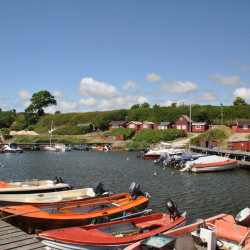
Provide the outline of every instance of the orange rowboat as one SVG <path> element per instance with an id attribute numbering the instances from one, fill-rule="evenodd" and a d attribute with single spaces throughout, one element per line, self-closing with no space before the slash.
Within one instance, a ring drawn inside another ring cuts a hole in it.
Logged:
<path id="1" fill-rule="evenodd" d="M 29 233 L 34 233 L 36 229 L 43 230 L 55 229 L 65 227 L 85 225 L 104 217 L 113 218 L 121 216 L 124 212 L 129 213 L 134 213 L 144 209 L 148 206 L 148 198 L 144 196 L 132 197 L 132 195 L 128 193 L 119 194 L 107 197 L 84 201 L 74 201 L 57 204 L 24 205 L 20 206 L 0 207 L 0 215 L 4 221 L 8 222 L 16 226 Z"/>

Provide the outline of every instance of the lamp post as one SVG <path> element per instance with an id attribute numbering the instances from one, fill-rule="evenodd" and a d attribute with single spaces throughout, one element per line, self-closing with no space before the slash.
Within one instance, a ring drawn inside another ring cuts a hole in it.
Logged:
<path id="1" fill-rule="evenodd" d="M 223 104 L 222 103 L 220 104 L 221 108 L 221 127 L 223 124 Z"/>

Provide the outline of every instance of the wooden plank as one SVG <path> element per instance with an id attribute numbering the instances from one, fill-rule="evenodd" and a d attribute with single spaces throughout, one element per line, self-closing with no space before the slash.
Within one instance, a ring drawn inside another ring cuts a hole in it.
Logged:
<path id="1" fill-rule="evenodd" d="M 36 239 L 34 237 L 33 239 L 29 239 L 15 242 L 10 243 L 10 244 L 1 245 L 1 250 L 14 249 L 16 248 L 21 249 L 19 248 L 27 249 L 29 245 L 36 243 L 36 247 L 43 247 L 44 250 L 45 248 L 43 244 L 39 242 L 35 242 Z"/>
<path id="2" fill-rule="evenodd" d="M 15 237 L 22 235 L 23 235 L 23 232 L 19 231 L 21 232 L 15 232 L 10 234 L 4 235 L 1 234 L 0 237 L 0 243 L 1 245 L 1 240 L 6 239 L 12 238 Z"/>

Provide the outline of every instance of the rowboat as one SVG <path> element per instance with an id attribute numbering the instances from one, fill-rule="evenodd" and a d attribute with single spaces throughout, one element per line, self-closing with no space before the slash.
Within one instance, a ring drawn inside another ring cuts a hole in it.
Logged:
<path id="1" fill-rule="evenodd" d="M 39 193 L 60 191 L 72 189 L 72 187 L 68 184 L 64 183 L 62 179 L 60 177 L 56 176 L 53 180 L 40 180 L 36 179 L 23 181 L 9 182 L 0 181 L 0 194 L 19 194 L 24 193 L 22 194 L 35 193 Z"/>
<path id="2" fill-rule="evenodd" d="M 176 229 L 165 232 L 164 233 L 152 236 L 142 241 L 137 242 L 125 248 L 127 250 L 155 249 L 155 244 L 161 242 L 162 245 L 158 245 L 159 249 L 166 249 L 166 245 L 170 245 L 173 247 L 167 249 L 183 249 L 187 250 L 194 249 L 205 249 L 201 247 L 207 246 L 206 247 L 207 250 L 223 249 L 232 250 L 250 250 L 250 231 L 248 226 L 244 226 L 237 223 L 235 219 L 232 215 L 225 214 L 221 214 L 204 220 L 199 220 L 199 221 L 181 228 Z"/>
<path id="3" fill-rule="evenodd" d="M 102 220 L 106 218 L 112 218 L 122 216 L 123 212 L 132 213 L 145 209 L 148 205 L 148 198 L 139 194 L 139 192 L 135 195 L 131 193 L 124 193 L 102 198 L 97 198 L 89 200 L 64 202 L 59 204 L 49 204 L 27 205 L 18 206 L 0 207 L 0 215 L 4 221 L 8 222 L 16 226 L 29 233 L 33 233 L 36 229 L 43 230 L 55 229 L 65 227 L 79 226 L 86 225 L 97 220 Z"/>
<path id="4" fill-rule="evenodd" d="M 136 241 L 144 239 L 157 233 L 161 233 L 166 231 L 184 226 L 186 222 L 186 217 L 178 216 L 174 218 L 168 214 L 157 213 L 129 219 L 108 222 L 100 224 L 91 225 L 58 229 L 54 230 L 44 231 L 37 231 L 37 238 L 45 245 L 53 249 L 87 249 L 91 250 L 104 249 L 122 249 Z"/>
<path id="5" fill-rule="evenodd" d="M 208 156 L 200 158 L 191 162 L 187 162 L 185 165 L 185 167 L 180 171 L 184 171 L 199 172 L 212 172 L 217 171 L 232 170 L 238 167 L 238 162 L 239 161 L 230 159 L 230 158 L 213 155 L 212 156 Z"/>
<path id="6" fill-rule="evenodd" d="M 79 189 L 63 191 L 55 192 L 40 193 L 24 194 L 0 194 L 0 206 L 15 206 L 27 204 L 31 205 L 36 204 L 43 204 L 56 203 L 68 201 L 83 200 L 93 198 L 97 195 L 96 194 L 93 189 L 94 188 L 82 188 L 84 189 Z M 106 192 L 101 195 L 109 194 Z"/>

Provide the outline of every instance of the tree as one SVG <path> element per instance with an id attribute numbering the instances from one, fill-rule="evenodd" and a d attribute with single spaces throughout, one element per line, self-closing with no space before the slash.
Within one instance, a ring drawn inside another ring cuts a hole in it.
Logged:
<path id="1" fill-rule="evenodd" d="M 140 105 L 139 104 L 135 104 L 131 106 L 131 110 L 132 109 L 140 108 Z"/>
<path id="2" fill-rule="evenodd" d="M 145 102 L 141 104 L 140 107 L 141 108 L 149 108 L 150 106 L 150 104 L 146 102 Z"/>
<path id="3" fill-rule="evenodd" d="M 44 108 L 45 108 L 52 105 L 56 105 L 57 103 L 54 96 L 50 94 L 50 92 L 45 90 L 33 94 L 31 100 L 30 98 L 31 103 L 28 108 L 25 109 L 25 112 L 30 114 L 32 113 L 36 113 L 38 117 L 42 116 L 45 112 L 44 113 Z"/>
<path id="4" fill-rule="evenodd" d="M 175 102 L 171 103 L 171 107 L 174 108 L 178 107 L 177 106 L 177 104 L 178 103 Z"/>
<path id="5" fill-rule="evenodd" d="M 233 101 L 233 105 L 241 105 L 245 106 L 248 105 L 243 98 L 239 97 L 238 97 Z"/>

